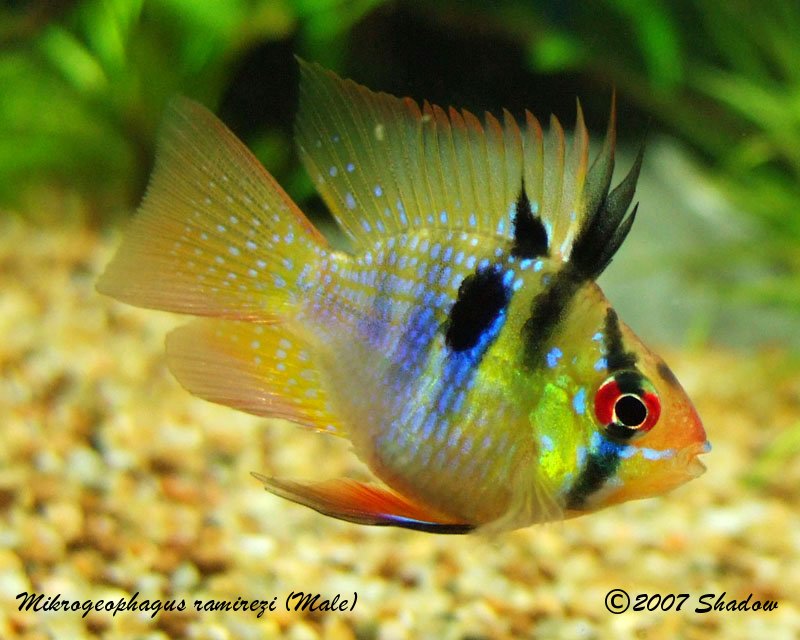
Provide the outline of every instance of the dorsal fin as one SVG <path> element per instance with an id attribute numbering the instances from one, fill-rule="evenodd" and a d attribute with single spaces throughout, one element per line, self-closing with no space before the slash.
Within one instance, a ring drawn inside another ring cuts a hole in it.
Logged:
<path id="1" fill-rule="evenodd" d="M 603 148 L 593 163 L 586 180 L 583 197 L 582 212 L 569 253 L 569 260 L 582 279 L 596 279 L 609 263 L 629 232 L 635 219 L 638 204 L 628 213 L 634 194 L 643 159 L 644 143 L 640 147 L 636 159 L 625 177 L 614 189 L 609 192 L 615 162 L 614 158 L 616 138 L 615 95 L 612 93 L 612 103 L 606 137 Z"/>
<path id="2" fill-rule="evenodd" d="M 395 234 L 408 229 L 441 228 L 509 239 L 514 237 L 513 216 L 524 183 L 534 214 L 545 219 L 552 236 L 567 235 L 560 220 L 577 207 L 586 171 L 588 138 L 580 110 L 574 142 L 566 153 L 563 130 L 554 117 L 549 133 L 543 135 L 537 120 L 528 112 L 524 133 L 508 111 L 503 112 L 502 122 L 487 112 L 483 122 L 467 110 L 445 109 L 424 102 L 421 109 L 413 100 L 370 91 L 350 80 L 343 80 L 320 66 L 301 62 L 300 106 L 296 128 L 301 158 L 331 211 L 351 240 L 358 244 L 372 244 L 379 236 Z"/>
<path id="3" fill-rule="evenodd" d="M 546 188 L 552 183 L 554 191 L 560 189 L 559 200 L 545 207 L 545 218 L 552 221 L 552 231 L 550 235 L 551 254 L 565 260 L 569 255 L 579 221 L 584 216 L 583 196 L 588 164 L 589 140 L 588 132 L 586 128 L 580 103 L 576 106 L 577 118 L 571 146 L 563 151 L 564 160 L 555 164 L 556 170 L 560 168 L 564 172 L 557 177 L 545 182 Z M 552 118 L 550 133 L 551 138 L 559 137 L 561 144 L 565 144 L 562 131 L 557 119 Z"/>
<path id="4" fill-rule="evenodd" d="M 516 122 L 507 114 L 502 125 L 492 116 L 487 116 L 484 127 L 472 113 L 450 109 L 449 114 L 439 107 L 424 102 L 422 109 L 410 98 L 400 99 L 384 93 L 374 93 L 350 80 L 344 80 L 317 65 L 300 62 L 301 76 L 297 137 L 300 154 L 312 178 L 333 214 L 351 240 L 358 244 L 372 244 L 377 237 L 396 234 L 407 229 L 440 228 L 469 231 L 485 235 L 509 235 L 509 209 L 518 195 L 522 173 L 522 149 L 521 136 Z"/>
<path id="5" fill-rule="evenodd" d="M 594 274 L 605 265 L 621 242 L 632 220 L 624 217 L 639 168 L 635 167 L 614 199 L 607 194 L 614 166 L 615 131 L 615 106 L 613 97 L 607 136 L 602 151 L 588 170 L 589 137 L 579 102 L 574 134 L 569 145 L 559 120 L 552 115 L 547 133 L 532 114 L 526 111 L 523 130 L 506 110 L 501 121 L 487 113 L 482 122 L 468 110 L 444 109 L 426 102 L 420 107 L 414 100 L 371 91 L 351 80 L 344 80 L 322 67 L 299 60 L 301 74 L 299 111 L 296 128 L 300 156 L 330 210 L 350 239 L 357 245 L 369 246 L 382 236 L 426 228 L 468 232 L 517 242 L 514 226 L 517 204 L 524 202 L 537 222 L 526 219 L 529 228 L 539 235 L 543 224 L 547 237 L 547 251 L 541 252 L 541 241 L 529 242 L 539 254 L 567 262 L 579 239 L 582 270 Z M 586 243 L 606 249 L 590 251 Z"/>

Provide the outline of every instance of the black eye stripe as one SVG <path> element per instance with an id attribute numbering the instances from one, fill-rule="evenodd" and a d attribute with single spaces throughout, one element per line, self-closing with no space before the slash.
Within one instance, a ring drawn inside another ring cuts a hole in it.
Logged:
<path id="1" fill-rule="evenodd" d="M 625 443 L 638 434 L 638 430 L 616 422 L 606 426 L 605 431 L 607 436 L 613 440 L 620 443 Z"/>
<path id="2" fill-rule="evenodd" d="M 642 396 L 644 392 L 642 385 L 643 376 L 638 371 L 633 370 L 621 371 L 614 374 L 614 378 L 622 395 L 629 394 L 638 396 Z"/>
<path id="3" fill-rule="evenodd" d="M 589 454 L 584 465 L 574 483 L 570 488 L 565 497 L 565 501 L 567 509 L 576 509 L 581 508 L 589 497 L 601 489 L 605 483 L 616 471 L 620 464 L 619 445 L 608 440 L 598 451 Z"/>
<path id="4" fill-rule="evenodd" d="M 626 351 L 624 344 L 617 314 L 613 309 L 609 307 L 606 314 L 604 329 L 604 334 L 607 347 L 607 352 L 606 356 L 608 371 L 629 370 L 636 366 L 637 358 L 633 352 Z"/>

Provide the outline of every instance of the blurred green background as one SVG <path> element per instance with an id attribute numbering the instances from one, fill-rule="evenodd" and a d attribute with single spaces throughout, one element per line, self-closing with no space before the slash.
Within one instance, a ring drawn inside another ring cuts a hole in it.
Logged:
<path id="1" fill-rule="evenodd" d="M 541 117 L 554 111 L 571 127 L 576 94 L 581 98 L 591 128 L 601 131 L 606 120 L 611 87 L 617 88 L 622 136 L 635 145 L 649 125 L 651 140 L 665 133 L 681 142 L 704 182 L 713 186 L 731 204 L 725 215 L 739 218 L 746 231 L 687 256 L 681 268 L 698 279 L 714 273 L 716 293 L 796 313 L 800 308 L 800 14 L 800 3 L 729 0 L 468 1 L 376 0 L 140 0 L 16 1 L 0 4 L 0 209 L 43 224 L 66 221 L 97 226 L 111 226 L 128 216 L 142 194 L 153 159 L 155 133 L 165 102 L 175 93 L 192 96 L 216 111 L 253 150 L 281 183 L 311 213 L 323 210 L 295 156 L 290 135 L 298 81 L 294 53 L 322 64 L 371 87 L 476 109 L 508 107 L 517 115 L 527 106 Z"/>

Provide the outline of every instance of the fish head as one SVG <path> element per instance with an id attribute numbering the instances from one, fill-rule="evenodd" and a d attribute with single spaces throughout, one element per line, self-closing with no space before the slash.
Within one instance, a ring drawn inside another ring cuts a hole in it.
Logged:
<path id="1" fill-rule="evenodd" d="M 701 475 L 706 468 L 697 457 L 710 449 L 700 417 L 679 381 L 660 357 L 649 349 L 618 316 L 595 283 L 589 283 L 577 290 L 546 343 L 537 349 L 537 369 L 542 375 L 541 392 L 530 415 L 531 429 L 540 438 L 539 463 L 552 486 L 559 487 L 567 512 L 577 515 L 625 501 L 659 495 Z"/>
<path id="2" fill-rule="evenodd" d="M 601 497 L 602 506 L 663 494 L 703 474 L 706 468 L 698 456 L 709 451 L 711 447 L 700 417 L 691 400 L 674 374 L 661 357 L 650 350 L 623 322 L 619 324 L 623 341 L 636 357 L 635 368 L 614 372 L 600 383 L 595 393 L 593 416 L 599 429 L 609 438 L 617 438 L 620 459 L 614 482 L 610 484 L 607 493 Z M 607 425 L 609 407 L 613 402 L 612 415 L 617 422 L 617 427 Z M 625 420 L 631 423 L 630 427 L 618 427 Z M 627 377 L 628 389 L 619 389 L 620 383 L 625 387 Z"/>

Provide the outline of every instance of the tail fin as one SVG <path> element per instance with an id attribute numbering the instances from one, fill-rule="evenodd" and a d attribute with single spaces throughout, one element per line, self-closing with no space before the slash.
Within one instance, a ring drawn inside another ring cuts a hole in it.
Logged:
<path id="1" fill-rule="evenodd" d="M 98 291 L 134 305 L 182 313 L 269 322 L 290 315 L 296 300 L 303 267 L 313 274 L 312 264 L 324 254 L 327 242 L 256 159 L 215 116 L 201 106 L 182 97 L 171 101 L 162 128 L 155 169 L 143 203 L 119 250 L 96 285 Z"/>

